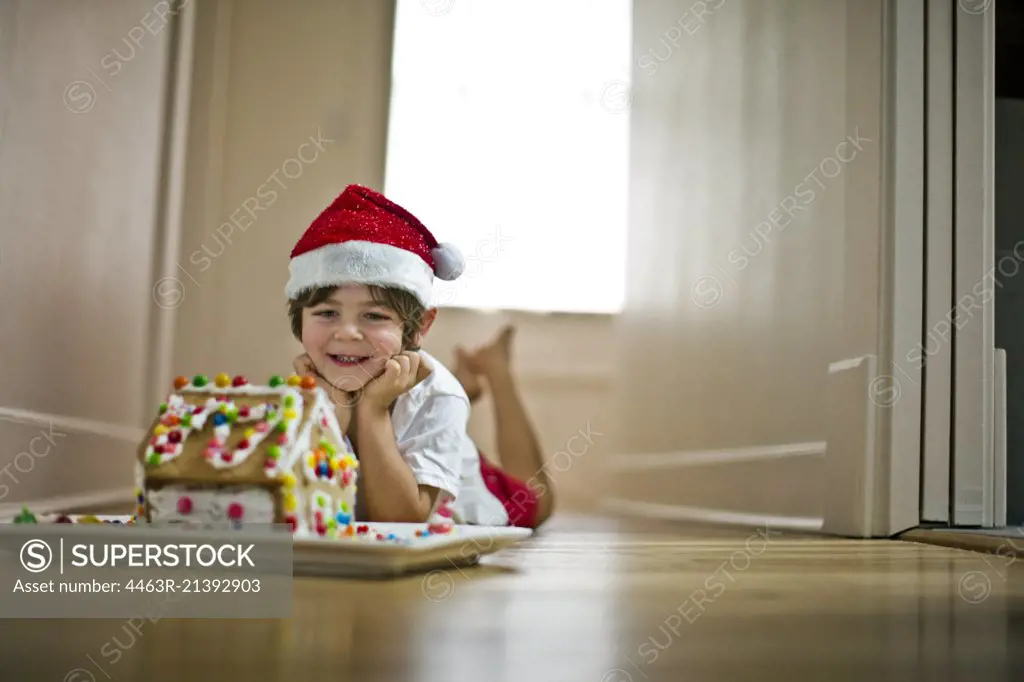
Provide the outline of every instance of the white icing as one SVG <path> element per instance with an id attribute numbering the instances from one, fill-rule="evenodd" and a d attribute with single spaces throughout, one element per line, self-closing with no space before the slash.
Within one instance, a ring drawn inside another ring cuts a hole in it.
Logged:
<path id="1" fill-rule="evenodd" d="M 338 443 L 347 442 L 343 435 L 333 407 L 324 391 L 318 388 L 315 403 L 315 407 L 314 412 L 317 413 L 317 420 L 326 419 L 327 423 L 326 427 L 336 439 Z"/>
<path id="2" fill-rule="evenodd" d="M 145 455 L 148 463 L 159 445 L 162 450 L 157 464 L 164 464 L 173 460 L 180 455 L 187 440 L 194 432 L 201 432 L 209 419 L 215 423 L 213 437 L 204 450 L 208 462 L 215 468 L 221 469 L 240 465 L 268 437 L 277 438 L 276 428 L 283 418 L 286 409 L 293 409 L 298 417 L 302 415 L 304 403 L 303 397 L 299 391 L 287 386 L 280 390 L 268 388 L 264 391 L 256 387 L 244 386 L 235 388 L 235 393 L 242 393 L 241 389 L 247 388 L 250 395 L 274 393 L 280 400 L 265 402 L 249 407 L 246 416 L 241 416 L 239 406 L 232 400 L 219 400 L 213 396 L 200 406 L 202 411 L 195 413 L 196 407 L 190 404 L 179 394 L 171 394 L 167 399 L 167 409 L 162 418 L 172 415 L 182 421 L 178 425 L 166 427 L 168 431 L 155 437 L 155 442 L 148 443 Z M 228 457 L 224 457 L 226 443 L 233 430 L 244 424 L 254 424 L 253 433 L 245 438 L 246 448 L 235 447 Z M 294 440 L 300 418 L 288 420 L 285 433 L 289 444 Z M 169 436 L 173 431 L 181 435 L 178 443 L 172 443 Z M 236 415 L 234 426 L 226 416 L 230 414 Z M 284 403 L 290 399 L 293 403 L 287 408 Z M 216 394 L 228 397 L 218 389 Z M 187 416 L 189 425 L 183 426 Z M 273 403 L 278 406 L 276 410 L 272 409 Z M 275 474 L 268 470 L 268 476 Z"/>
<path id="3" fill-rule="evenodd" d="M 270 524 L 274 523 L 274 495 L 270 490 L 254 487 L 239 486 L 228 488 L 216 488 L 191 485 L 170 485 L 148 492 L 151 520 L 155 523 L 172 523 L 201 528 L 229 527 L 239 525 Z M 243 514 L 239 522 L 228 517 L 228 509 L 233 502 L 242 505 Z M 191 510 L 184 514 L 178 511 L 178 501 L 187 496 L 192 502 Z"/>
<path id="4" fill-rule="evenodd" d="M 196 393 L 216 395 L 229 395 L 233 394 L 242 395 L 259 395 L 271 393 L 276 393 L 282 396 L 297 389 L 284 383 L 275 387 L 267 385 L 261 385 L 245 384 L 241 386 L 230 386 L 222 387 L 216 386 L 214 382 L 210 381 L 207 385 L 200 387 L 190 384 L 177 391 L 180 393 Z"/>
<path id="5" fill-rule="evenodd" d="M 311 430 L 316 417 L 315 401 L 314 408 L 310 410 L 310 417 L 301 426 L 295 421 L 290 424 L 288 445 L 283 449 L 275 467 L 267 470 L 268 476 L 276 476 L 285 471 L 292 471 L 297 458 L 310 450 L 310 442 Z M 323 393 L 320 389 L 316 391 Z"/>
<path id="6" fill-rule="evenodd" d="M 309 516 L 311 529 L 315 529 L 317 522 L 317 511 L 321 514 L 322 521 L 326 525 L 329 520 L 334 516 L 331 509 L 330 498 L 326 493 L 314 489 L 310 494 L 307 507 Z"/>
<path id="7" fill-rule="evenodd" d="M 272 433 L 275 426 L 280 420 L 280 414 L 272 415 L 277 418 L 272 421 L 267 420 L 267 416 L 270 412 L 271 408 L 269 403 L 262 403 L 250 408 L 248 415 L 244 417 L 238 412 L 234 427 L 228 421 L 214 427 L 215 437 L 219 443 L 226 443 L 233 429 L 242 424 L 260 422 L 252 429 L 253 433 L 242 440 L 249 446 L 244 448 L 236 447 L 233 451 L 230 458 L 226 459 L 221 455 L 227 448 L 207 448 L 209 455 L 207 459 L 211 465 L 218 469 L 236 466 L 245 461 L 258 445 Z M 225 401 L 220 409 L 230 413 L 237 413 L 239 408 L 231 401 Z"/>

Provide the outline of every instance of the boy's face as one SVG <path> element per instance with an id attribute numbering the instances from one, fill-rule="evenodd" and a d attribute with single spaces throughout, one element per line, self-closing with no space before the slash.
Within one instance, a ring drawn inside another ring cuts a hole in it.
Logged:
<path id="1" fill-rule="evenodd" d="M 334 386 L 345 391 L 356 391 L 381 374 L 388 359 L 402 351 L 402 321 L 396 313 L 373 299 L 368 288 L 363 285 L 345 285 L 336 289 L 328 300 L 303 310 L 302 333 L 302 345 L 323 377 Z"/>

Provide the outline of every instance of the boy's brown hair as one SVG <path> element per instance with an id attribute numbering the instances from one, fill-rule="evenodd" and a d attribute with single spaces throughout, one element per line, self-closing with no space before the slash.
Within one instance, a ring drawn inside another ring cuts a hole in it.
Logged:
<path id="1" fill-rule="evenodd" d="M 369 285 L 368 289 L 373 300 L 381 305 L 390 309 L 400 318 L 403 327 L 402 342 L 403 350 L 419 349 L 415 343 L 415 336 L 422 330 L 424 314 L 427 310 L 412 293 L 398 288 Z M 304 309 L 316 306 L 328 300 L 338 287 L 329 286 L 307 290 L 288 302 L 288 311 L 292 333 L 297 340 L 301 342 L 303 313 Z"/>

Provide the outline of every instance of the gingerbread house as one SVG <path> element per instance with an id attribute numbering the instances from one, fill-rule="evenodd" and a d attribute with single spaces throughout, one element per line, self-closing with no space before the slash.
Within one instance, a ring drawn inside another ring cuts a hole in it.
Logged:
<path id="1" fill-rule="evenodd" d="M 331 401 L 311 376 L 272 377 L 266 385 L 252 385 L 243 377 L 218 374 L 211 383 L 206 376 L 178 377 L 139 449 L 136 466 L 137 522 L 181 524 L 209 528 L 288 524 L 297 536 L 351 537 L 354 532 L 359 464 L 340 429 Z"/>

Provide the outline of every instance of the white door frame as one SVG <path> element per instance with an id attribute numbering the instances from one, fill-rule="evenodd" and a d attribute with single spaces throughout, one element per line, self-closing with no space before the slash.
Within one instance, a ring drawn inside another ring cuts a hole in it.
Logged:
<path id="1" fill-rule="evenodd" d="M 925 330 L 917 360 L 924 364 L 924 390 L 922 455 L 921 518 L 923 522 L 947 523 L 950 519 L 951 443 L 952 423 L 951 411 L 953 352 L 951 310 L 953 298 L 953 162 L 953 108 L 954 100 L 953 77 L 953 24 L 957 10 L 955 0 L 927 0 L 926 33 L 926 164 L 925 187 L 926 221 L 926 258 Z"/>
<path id="2" fill-rule="evenodd" d="M 169 19 L 172 23 L 168 87 L 165 93 L 169 106 L 165 108 L 164 130 L 168 143 L 161 164 L 162 176 L 159 190 L 161 211 L 157 218 L 156 280 L 153 286 L 153 316 L 150 329 L 151 349 L 150 373 L 146 390 L 147 399 L 154 402 L 162 401 L 166 394 L 166 387 L 172 374 L 176 324 L 183 286 L 179 279 L 178 262 L 183 231 L 185 176 L 195 49 L 197 7 L 193 4 L 178 9 Z"/>
<path id="3" fill-rule="evenodd" d="M 952 502 L 952 525 L 992 527 L 995 522 L 994 464 L 994 322 L 995 300 L 994 262 L 995 248 L 994 215 L 994 83 L 995 3 L 960 0 L 955 16 L 954 240 L 954 336 Z"/>
<path id="4" fill-rule="evenodd" d="M 962 526 L 994 527 L 1005 523 L 996 483 L 1005 488 L 1005 477 L 998 473 L 996 443 L 1004 413 L 997 414 L 997 389 L 994 340 L 995 287 L 994 274 L 994 108 L 995 0 L 927 0 L 926 231 L 926 271 L 925 330 L 919 355 L 925 359 L 922 459 L 922 521 Z"/>
<path id="5" fill-rule="evenodd" d="M 888 500 L 886 507 L 877 511 L 886 524 L 875 529 L 886 535 L 918 525 L 920 521 L 921 442 L 922 408 L 924 396 L 924 364 L 916 357 L 920 344 L 923 316 L 925 256 L 925 88 L 925 45 L 926 0 L 889 0 L 886 7 L 886 113 L 884 118 L 890 138 L 887 157 L 883 163 L 886 212 L 885 243 L 891 246 L 891 256 L 886 258 L 886 277 L 891 304 L 883 330 L 882 352 L 891 358 L 891 376 L 899 394 L 888 408 L 888 442 L 883 446 L 889 457 L 888 491 L 882 491 L 882 499 Z"/>
<path id="6" fill-rule="evenodd" d="M 874 353 L 833 362 L 829 365 L 827 454 L 823 479 L 826 493 L 822 529 L 826 533 L 856 537 L 886 537 L 921 525 L 921 432 L 924 362 L 912 362 L 922 336 L 925 256 L 924 177 L 925 145 L 925 0 L 883 0 L 847 5 L 850 26 L 879 36 L 881 82 L 876 90 L 858 92 L 848 116 L 860 120 L 878 114 L 882 150 L 876 167 L 850 170 L 846 231 L 864 230 L 875 216 L 860 209 L 877 199 L 879 225 L 877 250 L 865 250 L 862 259 L 878 269 L 878 332 Z M 867 55 L 849 54 L 849 59 L 869 59 Z M 877 180 L 877 193 L 867 190 Z M 857 239 L 847 239 L 847 245 L 857 245 Z"/>

